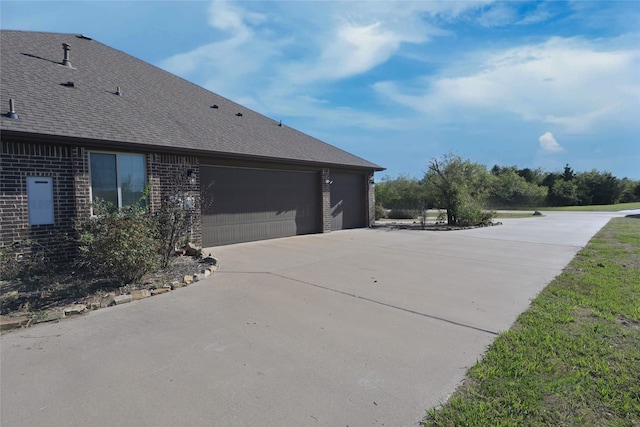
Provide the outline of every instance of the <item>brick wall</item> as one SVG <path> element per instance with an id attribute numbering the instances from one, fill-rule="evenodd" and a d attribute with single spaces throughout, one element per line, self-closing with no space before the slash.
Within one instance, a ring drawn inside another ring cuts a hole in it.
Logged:
<path id="1" fill-rule="evenodd" d="M 367 206 L 367 216 L 368 214 L 367 223 L 370 228 L 374 225 L 375 219 L 375 195 L 374 172 L 367 174 L 366 179 L 367 179 L 366 186 L 367 195 L 366 199 L 368 203 Z"/>
<path id="2" fill-rule="evenodd" d="M 23 242 L 15 248 L 16 253 L 30 253 L 31 248 L 48 248 L 54 259 L 65 259 L 76 255 L 73 243 L 73 218 L 90 216 L 90 181 L 88 163 L 88 150 L 82 147 L 2 141 L 0 163 L 0 248 L 10 246 L 15 242 Z M 149 206 L 152 211 L 158 209 L 164 199 L 172 196 L 191 197 L 195 204 L 193 226 L 190 232 L 190 241 L 200 247 L 202 243 L 201 212 L 202 204 L 207 204 L 206 189 L 201 194 L 199 161 L 196 157 L 156 153 L 146 154 L 147 179 L 150 185 L 150 201 Z M 51 177 L 53 181 L 54 209 L 54 225 L 29 225 L 29 218 L 26 182 L 28 176 Z M 324 168 L 320 173 L 322 216 L 322 232 L 331 232 L 331 185 L 326 182 L 330 175 L 330 169 Z M 371 225 L 375 217 L 375 187 L 369 184 L 374 174 L 367 174 L 362 177 L 367 180 L 365 196 L 367 224 Z M 194 174 L 195 183 L 191 184 L 187 175 L 190 170 Z M 29 241 L 34 243 L 30 248 Z"/>
<path id="3" fill-rule="evenodd" d="M 0 160 L 0 247 L 13 247 L 16 254 L 21 253 L 28 255 L 35 251 L 42 252 L 53 260 L 65 259 L 73 253 L 74 249 L 71 243 L 73 219 L 76 214 L 74 151 L 71 147 L 64 146 L 31 144 L 3 141 L 1 145 Z M 27 193 L 27 177 L 51 177 L 53 182 L 54 225 L 29 225 L 29 219 Z"/>
<path id="4" fill-rule="evenodd" d="M 200 192 L 200 179 L 199 160 L 195 157 L 154 153 L 147 156 L 147 173 L 150 186 L 150 209 L 154 211 L 160 207 L 163 200 L 170 197 L 191 197 L 195 203 L 193 223 L 190 233 L 189 240 L 197 246 L 202 246 L 201 211 L 202 200 L 206 203 L 206 198 L 202 198 Z M 191 184 L 188 175 L 190 171 L 195 179 L 195 184 Z"/>
<path id="5" fill-rule="evenodd" d="M 28 256 L 35 250 L 44 251 L 51 261 L 61 261 L 71 259 L 76 253 L 73 224 L 74 217 L 90 217 L 90 180 L 88 164 L 88 150 L 83 147 L 2 141 L 0 154 L 0 248 L 11 247 L 10 251 Z M 199 162 L 197 158 L 153 153 L 146 156 L 148 181 L 151 185 L 150 207 L 152 211 L 159 207 L 162 199 L 176 194 L 176 185 L 180 184 L 186 191 L 185 195 L 192 197 L 196 203 L 193 226 L 189 238 L 195 245 L 201 245 Z M 29 225 L 27 182 L 29 176 L 38 177 L 51 177 L 53 181 L 54 225 Z M 191 185 L 186 174 L 189 170 L 193 171 L 196 183 Z"/>
<path id="6" fill-rule="evenodd" d="M 72 147 L 72 161 L 74 181 L 75 197 L 75 215 L 79 218 L 87 218 L 91 216 L 90 195 L 90 180 L 88 162 L 88 152 L 83 147 Z"/>
<path id="7" fill-rule="evenodd" d="M 331 192 L 330 183 L 327 183 L 327 180 L 330 179 L 330 171 L 328 168 L 324 168 L 321 173 L 321 192 L 322 214 L 322 232 L 327 233 L 331 231 Z"/>

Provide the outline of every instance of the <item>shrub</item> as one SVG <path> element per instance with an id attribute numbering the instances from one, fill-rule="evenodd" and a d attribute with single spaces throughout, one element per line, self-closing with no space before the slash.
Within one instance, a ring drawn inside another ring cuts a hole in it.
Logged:
<path id="1" fill-rule="evenodd" d="M 156 224 L 144 206 L 129 206 L 119 210 L 110 203 L 103 201 L 97 201 L 93 206 L 95 217 L 76 221 L 75 225 L 79 240 L 80 264 L 90 269 L 95 273 L 112 279 L 120 285 L 137 283 L 147 273 L 157 268 L 159 264 L 159 247 L 156 232 Z"/>
<path id="2" fill-rule="evenodd" d="M 167 268 L 170 262 L 171 256 L 175 253 L 176 249 L 185 245 L 189 240 L 189 231 L 193 224 L 194 212 L 195 206 L 186 206 L 182 198 L 174 197 L 163 201 L 158 211 L 154 214 L 154 218 L 157 232 L 157 237 L 159 242 L 160 264 L 161 268 Z"/>
<path id="3" fill-rule="evenodd" d="M 15 241 L 6 246 L 0 247 L 0 280 L 16 282 L 20 282 L 29 288 L 36 287 L 33 278 L 42 273 L 51 267 L 49 261 L 51 253 L 46 247 L 29 239 L 19 241 Z"/>
<path id="4" fill-rule="evenodd" d="M 25 263 L 17 257 L 16 250 L 17 242 L 15 242 L 11 245 L 0 248 L 0 280 L 14 280 L 18 278 L 22 275 L 24 269 Z"/>
<path id="5" fill-rule="evenodd" d="M 458 215 L 456 218 L 456 225 L 465 226 L 471 226 L 486 225 L 490 224 L 495 213 L 490 211 L 485 211 L 479 204 L 472 201 L 467 201 L 461 205 L 458 210 Z"/>
<path id="6" fill-rule="evenodd" d="M 383 206 L 380 204 L 376 204 L 375 207 L 375 218 L 376 220 L 380 219 L 385 218 L 387 217 L 387 213 Z"/>
<path id="7" fill-rule="evenodd" d="M 157 236 L 160 242 L 161 268 L 168 268 L 171 258 L 175 254 L 176 250 L 182 247 L 190 241 L 194 224 L 198 211 L 207 211 L 213 203 L 213 182 L 201 188 L 201 191 L 197 191 L 190 179 L 188 169 L 179 169 L 167 178 L 162 185 L 163 195 L 161 203 L 153 215 L 157 226 Z"/>

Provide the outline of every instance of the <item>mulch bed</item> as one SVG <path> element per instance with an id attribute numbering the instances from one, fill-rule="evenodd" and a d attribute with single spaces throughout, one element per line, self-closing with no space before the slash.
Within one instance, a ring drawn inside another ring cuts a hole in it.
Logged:
<path id="1" fill-rule="evenodd" d="M 494 222 L 487 224 L 483 224 L 471 226 L 450 226 L 446 224 L 436 224 L 430 223 L 423 225 L 419 222 L 386 222 L 382 223 L 377 223 L 372 227 L 374 228 L 401 229 L 432 231 L 449 231 L 464 230 L 488 227 L 502 225 L 502 222 Z"/>
<path id="2" fill-rule="evenodd" d="M 166 269 L 157 271 L 144 277 L 140 284 L 135 285 L 119 286 L 80 269 L 69 266 L 59 266 L 55 269 L 51 270 L 45 266 L 36 272 L 28 273 L 16 280 L 0 280 L 0 315 L 12 317 L 18 316 L 33 318 L 43 317 L 43 312 L 59 309 L 75 304 L 84 304 L 90 309 L 99 307 L 99 303 L 107 294 L 116 295 L 122 295 L 138 289 L 157 289 L 167 285 L 181 283 L 185 275 L 192 275 L 211 265 L 204 262 L 200 257 L 180 256 L 173 259 L 171 265 Z"/>

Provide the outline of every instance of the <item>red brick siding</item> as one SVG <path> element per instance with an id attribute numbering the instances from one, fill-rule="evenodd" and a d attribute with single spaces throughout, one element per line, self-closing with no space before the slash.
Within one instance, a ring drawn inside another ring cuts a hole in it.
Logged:
<path id="1" fill-rule="evenodd" d="M 371 227 L 374 225 L 375 219 L 375 193 L 374 174 L 370 172 L 367 176 L 367 180 L 366 187 L 367 195 L 366 199 L 368 203 L 366 211 L 368 216 L 367 221 L 368 226 Z"/>
<path id="2" fill-rule="evenodd" d="M 41 250 L 47 247 L 46 255 L 53 259 L 62 259 L 72 254 L 74 250 L 70 242 L 73 220 L 76 215 L 74 183 L 73 153 L 71 147 L 61 146 L 17 143 L 3 141 L 1 146 L 0 167 L 2 178 L 0 182 L 0 246 L 8 246 L 16 242 L 15 252 L 29 254 L 33 250 Z M 26 178 L 30 176 L 53 177 L 54 224 L 30 226 L 28 218 Z"/>
<path id="3" fill-rule="evenodd" d="M 199 160 L 194 157 L 177 155 L 159 154 L 151 154 L 147 156 L 147 171 L 148 181 L 150 185 L 150 208 L 152 211 L 158 208 L 163 199 L 176 195 L 177 190 L 188 189 L 187 196 L 193 197 L 196 202 L 194 225 L 190 234 L 190 241 L 200 247 L 202 243 L 200 189 L 200 181 Z M 187 171 L 192 170 L 195 175 L 196 181 L 194 186 L 188 183 Z"/>
<path id="4" fill-rule="evenodd" d="M 2 141 L 0 154 L 0 247 L 16 246 L 15 252 L 28 255 L 33 249 L 44 248 L 52 261 L 59 261 L 75 256 L 76 247 L 73 243 L 73 219 L 79 217 L 87 217 L 91 214 L 90 205 L 90 181 L 88 163 L 89 151 L 83 147 Z M 152 211 L 158 207 L 163 197 L 167 197 L 172 194 L 171 185 L 176 176 L 184 176 L 187 170 L 192 169 L 196 176 L 196 182 L 189 194 L 199 201 L 199 163 L 197 158 L 186 156 L 155 154 L 146 154 L 147 179 L 151 186 L 150 207 Z M 30 226 L 28 220 L 28 206 L 26 180 L 28 176 L 53 177 L 54 213 L 54 224 Z M 200 206 L 196 206 L 196 216 L 191 234 L 191 241 L 198 246 L 201 242 Z"/>
<path id="5" fill-rule="evenodd" d="M 327 233 L 331 231 L 331 190 L 330 183 L 326 182 L 330 179 L 330 171 L 328 168 L 324 168 L 321 173 L 321 199 L 322 207 L 322 232 Z"/>

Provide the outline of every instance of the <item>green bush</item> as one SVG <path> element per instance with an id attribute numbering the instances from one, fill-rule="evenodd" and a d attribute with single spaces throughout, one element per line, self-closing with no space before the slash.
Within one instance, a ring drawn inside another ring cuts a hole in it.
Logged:
<path id="1" fill-rule="evenodd" d="M 495 212 L 493 212 L 484 210 L 481 205 L 471 200 L 465 200 L 457 210 L 458 215 L 456 218 L 456 225 L 465 226 L 471 226 L 486 225 L 490 224 Z"/>
<path id="2" fill-rule="evenodd" d="M 375 207 L 375 219 L 378 220 L 384 218 L 386 218 L 387 214 L 386 210 L 384 208 L 381 204 L 376 204 Z"/>
<path id="3" fill-rule="evenodd" d="M 93 205 L 95 217 L 76 221 L 76 230 L 78 234 L 79 242 L 80 264 L 105 277 L 114 280 L 118 285 L 135 284 L 147 273 L 157 268 L 159 264 L 159 248 L 156 223 L 145 207 L 139 206 L 129 206 L 119 210 L 111 204 L 100 200 Z"/>

